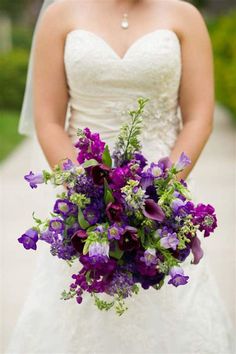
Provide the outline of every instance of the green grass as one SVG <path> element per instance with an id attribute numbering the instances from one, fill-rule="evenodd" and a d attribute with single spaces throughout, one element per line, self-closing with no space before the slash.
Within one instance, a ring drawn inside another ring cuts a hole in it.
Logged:
<path id="1" fill-rule="evenodd" d="M 20 135 L 17 131 L 19 118 L 19 112 L 17 111 L 4 110 L 4 111 L 0 110 L 0 162 L 2 162 L 15 148 L 24 138 L 24 137 Z"/>

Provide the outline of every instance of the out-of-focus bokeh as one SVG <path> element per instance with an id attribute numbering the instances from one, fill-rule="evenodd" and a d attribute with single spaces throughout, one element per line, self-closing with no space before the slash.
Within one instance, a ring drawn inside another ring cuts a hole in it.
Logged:
<path id="1" fill-rule="evenodd" d="M 18 134 L 17 129 L 24 91 L 32 34 L 39 10 L 42 4 L 42 0 L 0 0 L 0 154 L 1 202 L 0 219 L 1 227 L 0 231 L 1 257 L 1 300 L 3 317 L 2 340 L 1 354 L 6 345 L 18 316 L 28 290 L 34 269 L 35 257 L 33 253 L 28 253 L 17 244 L 17 238 L 32 224 L 31 213 L 39 191 L 32 191 L 25 185 L 23 177 L 31 166 L 32 153 L 30 140 Z M 215 128 L 193 172 L 198 199 L 215 205 L 219 221 L 219 228 L 213 237 L 202 244 L 204 248 L 228 312 L 233 322 L 236 323 L 236 306 L 235 302 L 236 284 L 235 258 L 236 254 L 235 210 L 236 160 L 235 143 L 236 135 L 236 0 L 197 0 L 193 3 L 199 7 L 206 21 L 211 38 L 214 54 L 216 96 L 217 102 L 215 110 Z M 18 265 L 21 271 L 17 273 Z M 44 206 L 40 207 L 44 213 Z"/>

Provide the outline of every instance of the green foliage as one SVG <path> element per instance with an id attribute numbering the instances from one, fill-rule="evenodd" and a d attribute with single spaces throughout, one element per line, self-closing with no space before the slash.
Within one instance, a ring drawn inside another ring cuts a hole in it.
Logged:
<path id="1" fill-rule="evenodd" d="M 147 98 L 145 99 L 141 97 L 138 100 L 138 106 L 137 110 L 133 110 L 127 111 L 131 118 L 131 121 L 122 125 L 118 138 L 116 143 L 115 150 L 120 151 L 124 159 L 122 160 L 131 159 L 133 154 L 137 151 L 141 151 L 141 145 L 139 139 L 141 133 L 142 125 L 142 114 L 146 103 L 149 99 Z"/>
<path id="2" fill-rule="evenodd" d="M 219 17 L 209 21 L 208 26 L 212 42 L 214 55 L 215 73 L 216 97 L 218 101 L 230 109 L 236 121 L 236 101 L 235 97 L 236 87 L 236 47 L 235 43 L 236 33 L 236 9 L 230 13 Z"/>
<path id="3" fill-rule="evenodd" d="M 28 53 L 26 50 L 18 49 L 12 51 L 9 53 L 0 55 L 0 108 L 3 109 L 20 110 L 21 108 L 25 86 L 25 82 L 26 78 L 28 62 Z"/>
<path id="4" fill-rule="evenodd" d="M 27 27 L 17 26 L 13 26 L 12 31 L 12 36 L 13 48 L 16 49 L 22 49 L 27 50 L 29 51 L 31 47 L 32 37 L 33 32 L 31 28 Z"/>
<path id="5" fill-rule="evenodd" d="M 17 130 L 18 128 L 19 112 L 15 111 L 6 111 L 8 110 L 1 111 L 0 109 L 0 161 L 3 161 L 14 149 L 23 139 L 24 138 L 20 135 L 19 135 Z"/>
<path id="6" fill-rule="evenodd" d="M 28 2 L 28 0 L 20 0 L 14 1 L 4 0 L 0 0 L 0 5 L 1 11 L 3 11 L 7 13 L 10 17 L 14 19 L 18 19 L 21 15 L 24 8 Z"/>

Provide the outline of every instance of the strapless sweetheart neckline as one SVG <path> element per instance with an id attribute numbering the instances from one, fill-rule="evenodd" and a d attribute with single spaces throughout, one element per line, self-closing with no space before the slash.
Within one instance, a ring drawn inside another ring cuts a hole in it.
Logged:
<path id="1" fill-rule="evenodd" d="M 120 56 L 106 40 L 101 36 L 95 33 L 94 32 L 79 28 L 70 31 L 66 33 L 65 43 L 69 37 L 74 34 L 80 33 L 80 32 L 88 35 L 93 37 L 98 40 L 106 46 L 113 54 L 119 61 L 123 61 L 127 58 L 129 53 L 133 49 L 144 40 L 151 36 L 166 32 L 172 35 L 177 40 L 180 45 L 181 43 L 180 39 L 179 37 L 175 31 L 171 29 L 167 29 L 161 28 L 148 32 L 143 35 L 142 35 L 135 40 L 131 44 L 126 51 L 123 56 Z"/>

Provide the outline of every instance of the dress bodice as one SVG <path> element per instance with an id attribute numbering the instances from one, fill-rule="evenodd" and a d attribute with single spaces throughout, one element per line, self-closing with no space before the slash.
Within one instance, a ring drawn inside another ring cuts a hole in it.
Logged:
<path id="1" fill-rule="evenodd" d="M 70 114 L 68 126 L 68 133 L 72 140 L 75 141 L 77 128 L 89 127 L 92 131 L 100 133 L 101 137 L 112 147 L 121 125 L 125 121 L 129 118 L 126 110 L 137 108 L 137 98 L 141 96 L 151 99 L 146 103 L 143 118 L 144 126 L 142 136 L 143 151 L 147 158 L 152 160 L 169 154 L 179 132 L 181 121 L 178 106 L 178 97 L 181 74 L 181 47 L 179 38 L 174 31 L 166 29 L 160 29 L 147 33 L 135 41 L 121 58 L 103 38 L 90 31 L 79 29 L 75 29 L 67 34 L 64 54 L 65 68 L 68 85 Z"/>

